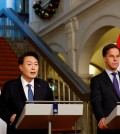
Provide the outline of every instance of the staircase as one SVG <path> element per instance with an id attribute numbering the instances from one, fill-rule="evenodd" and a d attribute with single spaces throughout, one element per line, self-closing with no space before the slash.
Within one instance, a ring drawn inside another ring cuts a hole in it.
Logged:
<path id="1" fill-rule="evenodd" d="M 20 72 L 18 64 L 18 57 L 17 55 L 12 49 L 9 45 L 5 38 L 4 37 L 0 37 L 0 90 L 1 90 L 5 82 L 9 80 L 17 78 L 20 74 Z"/>

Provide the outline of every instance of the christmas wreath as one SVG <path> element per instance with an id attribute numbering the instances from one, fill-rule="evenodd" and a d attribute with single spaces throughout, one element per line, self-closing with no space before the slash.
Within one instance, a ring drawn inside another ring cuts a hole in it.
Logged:
<path id="1" fill-rule="evenodd" d="M 46 7 L 43 7 L 41 6 L 42 2 L 42 0 L 37 0 L 39 1 L 34 2 L 33 6 L 35 14 L 41 18 L 41 19 L 46 20 L 50 19 L 52 16 L 53 18 L 53 16 L 56 12 L 57 7 L 58 8 L 60 0 L 50 0 L 47 5 L 44 6 Z"/>

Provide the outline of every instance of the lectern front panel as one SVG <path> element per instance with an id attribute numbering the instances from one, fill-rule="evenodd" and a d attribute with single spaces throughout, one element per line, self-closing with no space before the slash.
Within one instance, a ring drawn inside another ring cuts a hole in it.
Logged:
<path id="1" fill-rule="evenodd" d="M 82 114 L 83 116 L 83 104 L 58 104 L 58 110 L 57 114 L 54 114 L 53 109 L 53 104 L 26 104 L 17 122 L 16 127 L 18 129 L 44 129 L 48 128 L 48 125 L 50 121 L 52 125 L 52 129 L 67 128 L 69 128 L 73 126 L 75 122 L 79 119 Z"/>

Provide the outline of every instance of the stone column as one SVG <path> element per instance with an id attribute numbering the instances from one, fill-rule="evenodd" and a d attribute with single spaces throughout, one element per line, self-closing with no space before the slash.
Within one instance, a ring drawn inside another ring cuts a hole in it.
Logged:
<path id="1" fill-rule="evenodd" d="M 76 32 L 78 29 L 78 21 L 77 17 L 74 17 L 71 19 L 70 20 L 65 26 L 65 29 L 67 37 L 68 52 L 68 54 L 69 60 L 67 64 L 76 72 Z"/>

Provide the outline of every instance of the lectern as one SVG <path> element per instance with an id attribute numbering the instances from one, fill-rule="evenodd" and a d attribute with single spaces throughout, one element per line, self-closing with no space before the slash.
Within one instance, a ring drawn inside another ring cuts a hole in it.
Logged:
<path id="1" fill-rule="evenodd" d="M 0 117 L 0 134 L 6 134 L 7 132 L 7 125 Z"/>
<path id="2" fill-rule="evenodd" d="M 120 129 L 120 107 L 119 102 L 118 104 L 110 114 L 107 118 L 106 121 L 107 126 L 111 129 Z"/>
<path id="3" fill-rule="evenodd" d="M 51 134 L 52 129 L 64 129 L 71 128 L 74 124 L 80 117 L 82 114 L 83 116 L 83 103 L 80 101 L 52 101 L 48 102 L 48 101 L 43 102 L 39 101 L 40 102 L 36 101 L 37 102 L 30 102 L 26 104 L 16 124 L 16 128 L 19 129 L 47 129 L 48 127 L 48 133 Z"/>

